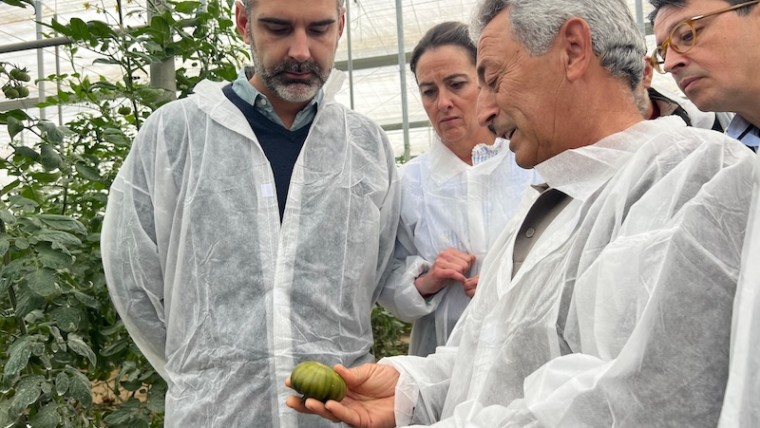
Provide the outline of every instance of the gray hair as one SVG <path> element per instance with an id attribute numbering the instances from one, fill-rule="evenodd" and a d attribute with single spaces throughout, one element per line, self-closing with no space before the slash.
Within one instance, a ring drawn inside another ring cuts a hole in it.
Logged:
<path id="1" fill-rule="evenodd" d="M 658 13 L 663 7 L 669 7 L 682 8 L 686 6 L 688 0 L 649 0 L 654 9 L 650 14 L 649 17 L 652 25 Z M 750 11 L 758 4 L 756 4 L 743 7 L 736 10 L 739 15 L 745 15 L 750 13 Z M 745 2 L 747 0 L 722 0 L 732 6 Z"/>
<path id="2" fill-rule="evenodd" d="M 480 34 L 485 26 L 490 22 L 502 11 L 509 8 L 510 25 L 513 36 L 524 45 L 531 55 L 538 56 L 545 54 L 564 23 L 571 18 L 576 17 L 585 20 L 591 29 L 592 49 L 604 68 L 612 75 L 626 80 L 633 90 L 642 80 L 644 64 L 642 59 L 646 53 L 645 41 L 634 20 L 627 5 L 621 0 L 483 0 L 479 6 L 474 25 L 476 34 Z"/>
<path id="3" fill-rule="evenodd" d="M 245 6 L 247 15 L 251 16 L 250 15 L 252 12 L 257 0 L 241 0 L 242 2 Z M 337 0 L 337 8 L 339 15 L 345 4 L 345 0 Z"/>

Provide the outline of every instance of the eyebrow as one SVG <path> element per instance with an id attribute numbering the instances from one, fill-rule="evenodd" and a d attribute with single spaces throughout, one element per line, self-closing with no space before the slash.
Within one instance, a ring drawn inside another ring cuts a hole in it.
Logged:
<path id="1" fill-rule="evenodd" d="M 487 65 L 486 61 L 481 61 L 481 63 L 477 66 L 477 70 L 476 68 L 479 83 L 484 83 L 485 77 L 484 77 L 486 65 Z"/>
<path id="2" fill-rule="evenodd" d="M 458 74 L 453 74 L 445 77 L 443 80 L 446 82 L 459 78 L 469 78 L 469 76 L 465 73 L 456 73 Z M 418 84 L 419 87 L 426 86 L 434 86 L 434 83 L 426 81 L 424 81 L 419 83 Z"/>
<path id="3" fill-rule="evenodd" d="M 261 23 L 269 24 L 282 25 L 292 25 L 291 21 L 283 19 L 272 17 L 260 17 L 257 21 Z M 325 26 L 333 24 L 337 21 L 335 20 L 337 19 L 330 18 L 312 22 L 307 25 L 312 26 Z"/>

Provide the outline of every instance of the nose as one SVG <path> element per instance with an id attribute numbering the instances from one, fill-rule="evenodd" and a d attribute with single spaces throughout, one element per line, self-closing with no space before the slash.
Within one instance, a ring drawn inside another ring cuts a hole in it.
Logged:
<path id="1" fill-rule="evenodd" d="M 304 62 L 311 57 L 310 50 L 310 40 L 304 29 L 295 29 L 292 38 L 289 48 L 288 53 L 289 56 L 299 62 Z"/>
<path id="2" fill-rule="evenodd" d="M 437 106 L 440 111 L 444 112 L 453 107 L 452 98 L 450 94 L 445 90 L 441 90 L 438 95 L 437 102 Z"/>
<path id="3" fill-rule="evenodd" d="M 684 66 L 687 59 L 685 55 L 675 51 L 674 49 L 669 49 L 665 57 L 664 63 L 662 65 L 663 71 L 673 73 L 673 69 L 678 69 Z"/>
<path id="4" fill-rule="evenodd" d="M 479 124 L 482 126 L 490 126 L 492 122 L 498 114 L 498 107 L 495 102 L 495 96 L 493 92 L 486 89 L 481 88 L 478 95 L 476 111 Z"/>

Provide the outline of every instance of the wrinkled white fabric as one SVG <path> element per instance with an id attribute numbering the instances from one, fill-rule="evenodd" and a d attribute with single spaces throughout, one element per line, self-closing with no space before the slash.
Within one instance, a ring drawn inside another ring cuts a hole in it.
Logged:
<path id="1" fill-rule="evenodd" d="M 323 101 L 295 166 L 281 226 L 271 168 L 244 116 L 221 92 L 221 85 L 205 81 L 196 87 L 194 96 L 162 107 L 147 119 L 111 189 L 102 236 L 102 250 L 109 291 L 128 330 L 148 359 L 170 384 L 166 399 L 166 423 L 168 427 L 332 426 L 328 421 L 313 415 L 298 414 L 284 405 L 286 397 L 295 393 L 283 386 L 294 365 L 304 360 L 318 360 L 330 365 L 340 363 L 350 366 L 372 361 L 371 309 L 390 270 L 400 204 L 400 192 L 393 153 L 383 131 L 372 121 L 330 100 Z"/>
<path id="2" fill-rule="evenodd" d="M 400 171 L 402 194 L 401 213 L 392 274 L 382 291 L 379 302 L 403 321 L 413 322 L 409 354 L 423 356 L 435 352 L 435 347 L 445 344 L 453 327 L 470 301 L 461 283 L 453 281 L 433 297 L 426 299 L 421 296 L 414 285 L 415 278 L 430 268 L 441 251 L 451 247 L 476 256 L 476 262 L 467 276 L 478 274 L 482 259 L 490 246 L 514 214 L 526 188 L 537 181 L 535 171 L 521 168 L 515 163 L 514 157 L 504 140 L 497 140 L 500 149 L 483 162 L 471 166 L 462 161 L 440 141 L 434 142 L 429 151 L 405 164 Z"/>
<path id="3" fill-rule="evenodd" d="M 415 408 L 411 423 L 439 423 L 435 426 L 526 426 L 569 427 L 716 426 L 728 374 L 728 357 L 732 307 L 750 200 L 749 189 L 755 164 L 752 153 L 736 141 L 712 131 L 688 127 L 677 117 L 642 122 L 589 146 L 564 152 L 536 166 L 548 185 L 573 198 L 540 237 L 512 281 L 513 229 L 504 232 L 485 259 L 478 291 L 443 349 L 423 360 L 397 356 L 382 361 L 396 367 L 419 388 L 418 398 L 405 404 Z M 562 355 L 560 344 L 565 339 L 573 353 Z"/>
<path id="4" fill-rule="evenodd" d="M 760 157 L 756 157 L 758 165 L 752 189 L 752 202 L 742 256 L 742 263 L 740 277 L 735 299 L 732 325 L 731 352 L 728 382 L 719 427 L 724 428 L 755 428 L 760 426 L 760 374 L 760 175 Z"/>

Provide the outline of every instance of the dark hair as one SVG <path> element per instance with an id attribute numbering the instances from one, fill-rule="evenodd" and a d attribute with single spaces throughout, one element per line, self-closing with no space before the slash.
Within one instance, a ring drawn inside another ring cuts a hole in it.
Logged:
<path id="1" fill-rule="evenodd" d="M 252 12 L 257 0 L 242 0 L 242 2 L 245 6 L 247 15 L 250 16 Z M 345 0 L 337 0 L 337 5 L 339 14 L 345 3 Z"/>
<path id="2" fill-rule="evenodd" d="M 449 45 L 462 47 L 468 54 L 473 65 L 476 64 L 477 54 L 477 48 L 470 36 L 467 25 L 463 23 L 451 21 L 438 24 L 428 30 L 419 41 L 413 50 L 410 60 L 410 69 L 416 75 L 416 67 L 420 58 L 427 50 Z"/>
<path id="3" fill-rule="evenodd" d="M 680 8 L 685 7 L 688 0 L 649 0 L 654 9 L 649 15 L 650 22 L 653 24 L 655 19 L 661 8 L 666 7 L 671 7 Z M 737 9 L 736 12 L 740 15 L 749 14 L 753 7 L 758 4 L 754 4 Z M 747 0 L 721 0 L 733 6 L 744 2 Z"/>

